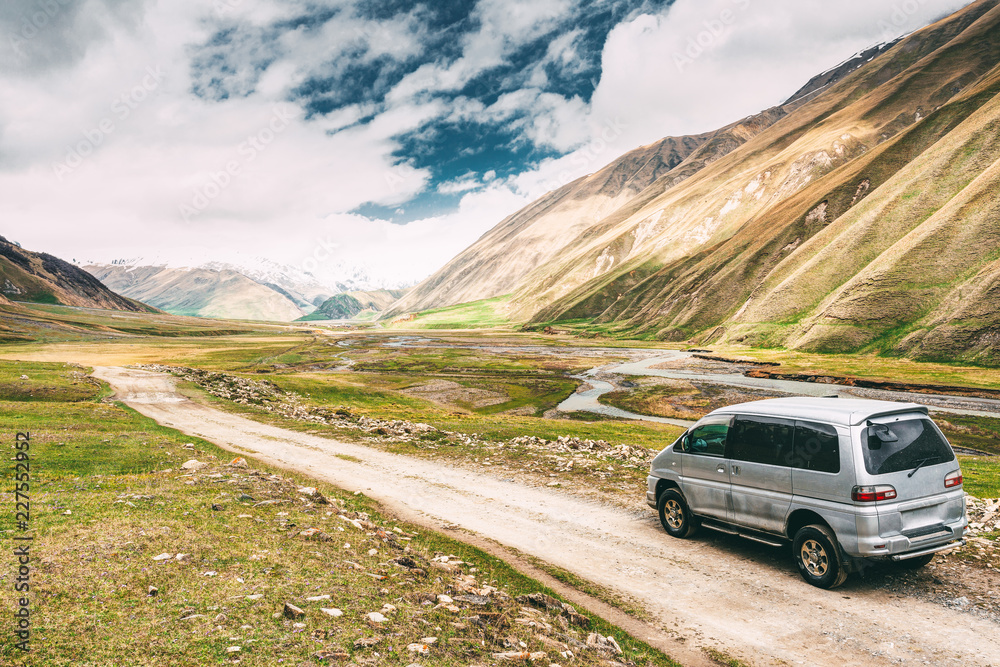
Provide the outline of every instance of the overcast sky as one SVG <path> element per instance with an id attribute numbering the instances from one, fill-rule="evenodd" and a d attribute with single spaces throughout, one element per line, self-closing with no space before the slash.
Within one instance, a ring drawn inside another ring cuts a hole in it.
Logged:
<path id="1" fill-rule="evenodd" d="M 26 247 L 85 262 L 141 257 L 183 263 L 267 259 L 307 269 L 326 279 L 357 265 L 385 284 L 416 281 L 428 275 L 510 213 L 571 178 L 594 171 L 627 150 L 669 135 L 706 132 L 780 102 L 811 78 L 866 47 L 921 27 L 969 3 L 965 0 L 448 0 L 405 0 L 6 0 L 0 7 L 0 233 Z"/>

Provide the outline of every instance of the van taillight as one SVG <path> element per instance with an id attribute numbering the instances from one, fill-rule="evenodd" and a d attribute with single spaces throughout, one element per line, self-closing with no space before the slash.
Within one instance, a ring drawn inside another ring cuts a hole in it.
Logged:
<path id="1" fill-rule="evenodd" d="M 944 484 L 946 488 L 951 488 L 963 485 L 963 477 L 960 471 L 955 471 L 950 473 L 945 477 Z"/>
<path id="2" fill-rule="evenodd" d="M 874 502 L 893 499 L 897 497 L 896 490 L 891 485 L 880 485 L 876 486 L 855 486 L 852 490 L 852 499 L 856 502 Z"/>

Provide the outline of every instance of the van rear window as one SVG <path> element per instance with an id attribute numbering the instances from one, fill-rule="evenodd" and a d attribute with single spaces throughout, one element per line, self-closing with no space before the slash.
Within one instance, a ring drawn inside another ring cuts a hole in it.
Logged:
<path id="1" fill-rule="evenodd" d="M 883 429 L 881 435 L 874 433 L 872 428 L 866 429 L 863 436 L 863 449 L 866 468 L 870 474 L 879 475 L 911 470 L 920 465 L 935 465 L 952 461 L 956 458 L 950 446 L 929 419 L 907 419 L 886 424 L 887 432 Z"/>

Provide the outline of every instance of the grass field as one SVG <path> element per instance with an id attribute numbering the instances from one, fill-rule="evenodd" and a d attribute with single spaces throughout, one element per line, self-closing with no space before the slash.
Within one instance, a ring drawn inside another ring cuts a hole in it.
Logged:
<path id="1" fill-rule="evenodd" d="M 0 305 L 0 344 L 10 343 L 75 341 L 93 339 L 110 339 L 137 336 L 174 337 L 211 337 L 272 331 L 276 332 L 286 328 L 275 324 L 218 320 L 168 315 L 164 313 L 135 313 L 32 303 L 19 303 L 11 305 Z"/>
<path id="2" fill-rule="evenodd" d="M 514 325 L 504 313 L 505 307 L 510 299 L 509 295 L 427 311 L 389 322 L 387 326 L 392 329 L 419 330 L 459 329 L 466 330 L 497 328 L 514 328 Z"/>
<path id="3" fill-rule="evenodd" d="M 310 505 L 297 488 L 314 483 L 251 463 L 251 469 L 228 468 L 229 455 L 210 444 L 161 427 L 122 406 L 102 402 L 107 388 L 86 376 L 84 367 L 55 361 L 73 359 L 86 364 L 170 363 L 216 370 L 271 383 L 301 396 L 304 405 L 345 409 L 355 415 L 425 423 L 459 436 L 399 440 L 295 420 L 207 395 L 192 385 L 185 389 L 221 407 L 293 429 L 360 441 L 389 451 L 482 467 L 635 502 L 642 498 L 646 467 L 623 465 L 590 452 L 559 453 L 526 446 L 497 446 L 519 437 L 595 439 L 657 451 L 675 438 L 678 427 L 593 418 L 553 419 L 542 417 L 579 384 L 569 376 L 596 363 L 567 347 L 567 338 L 518 334 L 434 334 L 452 345 L 385 348 L 386 337 L 399 342 L 400 333 L 357 332 L 345 337 L 302 332 L 257 332 L 237 335 L 38 342 L 3 346 L 3 356 L 33 361 L 0 361 L 0 434 L 32 431 L 32 497 L 36 547 L 32 665 L 113 665 L 125 655 L 136 665 L 229 664 L 236 655 L 243 664 L 327 664 L 315 656 L 323 650 L 361 664 L 378 656 L 381 664 L 488 665 L 511 636 L 560 665 L 567 662 L 545 638 L 516 622 L 520 607 L 499 594 L 487 617 L 462 603 L 457 613 L 436 605 L 435 595 L 462 595 L 471 575 L 477 587 L 492 586 L 513 596 L 545 589 L 490 556 L 445 537 L 394 521 L 367 499 L 321 487 L 332 505 Z M 953 444 L 999 454 L 1000 420 L 954 416 L 940 422 Z M 712 397 L 662 385 L 611 398 L 641 412 L 654 412 L 666 398 L 694 414 L 712 408 Z M 967 492 L 980 497 L 1000 497 L 1000 466 L 990 457 L 961 457 Z M 637 665 L 668 665 L 670 660 L 594 618 L 592 629 L 568 626 L 562 634 L 585 641 L 591 630 L 614 636 Z M 959 379 L 972 384 L 992 382 L 988 369 L 901 364 L 910 377 Z M 641 616 L 630 604 L 566 573 L 537 564 L 558 579 Z M 0 605 L 12 609 L 9 571 L 0 576 Z M 513 353 L 495 347 L 497 343 L 541 343 L 544 348 Z M 436 636 L 428 657 L 410 653 L 405 647 Z M 210 465 L 192 476 L 177 469 L 190 457 Z M 607 655 L 576 651 L 575 664 L 599 664 Z M 861 373 L 864 367 L 846 359 L 832 361 L 833 370 Z M 468 564 L 448 570 L 432 559 L 449 554 Z M 303 619 L 283 616 L 286 601 L 304 609 Z M 318 542 L 298 535 L 313 527 L 332 539 Z M 23 658 L 4 643 L 0 664 Z M 872 374 L 894 373 L 889 360 L 871 367 Z M 427 577 L 395 561 L 409 555 Z M 822 360 L 798 356 L 791 361 L 805 368 Z M 389 620 L 373 624 L 366 619 L 369 612 L 380 612 Z M 340 514 L 374 527 L 359 531 Z M 339 608 L 344 616 L 330 617 L 319 608 Z M 557 617 L 548 611 L 545 623 L 559 628 Z M 6 488 L 1 502 L 13 503 Z M 173 559 L 153 561 L 165 552 Z"/>
<path id="4" fill-rule="evenodd" d="M 0 647 L 0 663 L 39 666 L 169 665 L 252 664 L 320 665 L 345 660 L 402 666 L 415 662 L 451 666 L 493 662 L 492 653 L 524 650 L 546 654 L 546 661 L 564 660 L 557 649 L 574 651 L 574 664 L 605 664 L 610 649 L 569 648 L 569 637 L 585 643 L 591 632 L 614 637 L 625 652 L 616 658 L 642 665 L 675 665 L 671 660 L 596 618 L 543 609 L 525 613 L 512 598 L 525 593 L 552 593 L 493 557 L 444 536 L 395 521 L 365 497 L 320 487 L 329 505 L 298 491 L 309 480 L 269 470 L 251 461 L 247 468 L 226 465 L 231 456 L 210 444 L 164 428 L 124 407 L 99 401 L 105 390 L 96 384 L 80 385 L 76 369 L 61 365 L 0 363 L 1 376 L 34 376 L 30 401 L 20 389 L 0 399 L 0 431 L 13 443 L 14 432 L 31 432 L 31 494 L 33 530 L 32 653 L 22 654 L 7 640 Z M 0 606 L 14 610 L 10 568 L 0 574 Z M 209 464 L 195 473 L 178 469 L 189 458 Z M 481 608 L 461 597 L 482 594 L 490 601 Z M 300 616 L 286 614 L 286 602 L 303 610 Z M 14 505 L 6 484 L 0 501 Z M 311 539 L 299 533 L 316 527 Z"/>

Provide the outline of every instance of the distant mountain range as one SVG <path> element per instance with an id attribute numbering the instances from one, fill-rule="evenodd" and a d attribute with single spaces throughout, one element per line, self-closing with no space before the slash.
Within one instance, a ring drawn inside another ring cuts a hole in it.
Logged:
<path id="1" fill-rule="evenodd" d="M 306 317 L 326 307 L 327 311 L 309 319 L 345 319 L 367 310 L 377 312 L 395 300 L 394 294 L 403 294 L 388 290 L 371 290 L 373 282 L 362 270 L 345 268 L 343 278 L 332 285 L 323 285 L 312 275 L 291 267 L 259 259 L 247 265 L 212 262 L 194 268 L 147 263 L 140 260 L 123 260 L 109 264 L 89 264 L 83 268 L 116 292 L 155 306 L 171 314 L 215 318 L 290 322 Z M 340 308 L 331 303 L 330 299 L 339 299 Z M 353 314 L 340 317 L 349 310 Z"/>
<path id="2" fill-rule="evenodd" d="M 978 0 L 951 16 L 891 44 L 879 46 L 813 79 L 784 104 L 714 132 L 664 140 L 628 153 L 596 173 L 556 190 L 506 219 L 389 309 L 384 318 L 506 295 L 509 318 L 540 325 L 572 320 L 604 333 L 672 341 L 729 342 L 827 352 L 873 351 L 922 358 L 1000 363 L 1000 72 L 1000 8 L 997 0 Z"/>
<path id="3" fill-rule="evenodd" d="M 137 301 L 114 293 L 89 273 L 70 263 L 48 254 L 22 249 L 19 245 L 0 236 L 0 303 L 23 302 L 53 304 L 134 312 L 157 312 L 157 310 Z"/>

